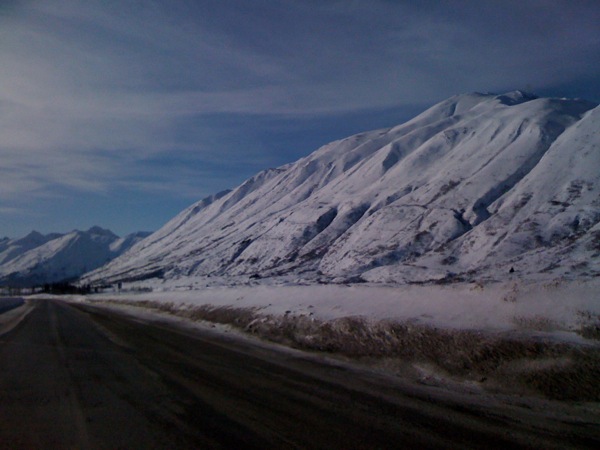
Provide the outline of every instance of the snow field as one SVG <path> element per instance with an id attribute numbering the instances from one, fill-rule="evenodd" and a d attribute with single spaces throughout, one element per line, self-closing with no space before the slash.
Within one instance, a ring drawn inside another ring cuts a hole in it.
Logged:
<path id="1" fill-rule="evenodd" d="M 543 331 L 574 331 L 600 314 L 600 279 L 575 282 L 526 283 L 519 281 L 489 284 L 463 283 L 444 285 L 420 285 L 388 286 L 364 284 L 348 285 L 277 285 L 259 284 L 247 286 L 206 286 L 203 279 L 188 278 L 167 282 L 123 283 L 123 289 L 116 298 L 133 302 L 146 301 L 170 302 L 177 308 L 199 306 L 228 307 L 250 309 L 265 315 L 307 316 L 324 321 L 357 315 L 371 321 L 389 320 L 414 322 L 432 326 L 458 329 L 506 331 L 524 328 L 525 322 L 535 327 L 536 320 L 543 324 Z M 115 291 L 92 296 L 96 299 L 115 298 Z M 143 288 L 153 292 L 138 292 Z"/>

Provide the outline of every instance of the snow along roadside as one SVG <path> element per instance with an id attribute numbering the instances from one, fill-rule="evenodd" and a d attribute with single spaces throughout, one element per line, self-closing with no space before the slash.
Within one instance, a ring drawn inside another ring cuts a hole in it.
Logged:
<path id="1" fill-rule="evenodd" d="M 561 400 L 600 401 L 600 387 L 597 382 L 600 372 L 600 314 L 595 283 L 533 286 L 513 284 L 482 286 L 474 285 L 387 287 L 371 286 L 268 286 L 211 288 L 199 291 L 173 291 L 92 295 L 71 300 L 125 309 L 130 313 L 145 315 L 149 312 L 164 314 L 193 322 L 216 323 L 268 341 L 304 350 L 321 352 L 357 360 L 388 372 L 410 376 L 425 383 L 444 384 L 450 382 L 496 391 L 531 393 Z"/>
<path id="2" fill-rule="evenodd" d="M 0 337 L 8 333 L 16 327 L 33 309 L 33 305 L 29 301 L 25 301 L 22 305 L 10 310 L 0 314 Z"/>
<path id="3" fill-rule="evenodd" d="M 309 317 L 323 321 L 358 316 L 370 321 L 391 320 L 452 329 L 471 330 L 550 333 L 557 338 L 581 342 L 578 333 L 594 338 L 594 326 L 600 324 L 600 278 L 584 282 L 523 283 L 517 280 L 504 283 L 484 284 L 469 283 L 442 285 L 418 285 L 388 286 L 361 284 L 355 285 L 292 285 L 214 286 L 199 288 L 200 283 L 172 282 L 143 287 L 152 291 L 139 292 L 140 287 L 133 284 L 118 292 L 109 292 L 86 297 L 93 300 L 120 299 L 133 303 L 149 301 L 172 304 L 171 309 L 186 309 L 199 306 L 223 307 L 252 310 L 265 316 Z"/>

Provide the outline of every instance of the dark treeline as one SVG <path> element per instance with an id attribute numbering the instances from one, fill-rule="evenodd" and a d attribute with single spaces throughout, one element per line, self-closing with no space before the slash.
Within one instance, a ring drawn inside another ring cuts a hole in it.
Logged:
<path id="1" fill-rule="evenodd" d="M 77 286 L 67 282 L 59 282 L 57 283 L 50 283 L 44 284 L 42 288 L 42 292 L 46 293 L 57 294 L 88 294 L 92 292 L 92 286 L 88 285 Z"/>

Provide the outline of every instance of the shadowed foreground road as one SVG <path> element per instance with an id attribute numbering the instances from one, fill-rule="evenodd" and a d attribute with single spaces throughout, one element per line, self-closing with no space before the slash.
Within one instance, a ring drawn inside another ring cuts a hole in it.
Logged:
<path id="1" fill-rule="evenodd" d="M 148 323 L 105 310 L 53 301 L 35 301 L 33 309 L 18 326 L 0 338 L 0 448 L 125 448 L 129 449 L 226 448 L 230 449 L 303 448 L 349 449 L 356 448 L 598 448 L 598 426 L 579 419 L 552 418 L 546 411 L 499 404 L 483 406 L 424 388 L 403 388 L 382 377 L 352 371 L 339 366 L 319 363 L 317 359 L 255 346 L 249 343 L 204 332 L 188 330 L 164 323 Z"/>

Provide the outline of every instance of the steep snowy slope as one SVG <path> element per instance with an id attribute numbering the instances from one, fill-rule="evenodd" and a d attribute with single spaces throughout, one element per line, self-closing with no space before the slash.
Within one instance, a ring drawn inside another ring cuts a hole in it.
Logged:
<path id="1" fill-rule="evenodd" d="M 315 281 L 354 280 L 409 282 L 443 279 L 507 278 L 511 267 L 522 277 L 598 275 L 600 244 L 600 109 L 594 104 L 580 100 L 538 98 L 518 91 L 502 95 L 484 94 L 458 95 L 438 104 L 401 126 L 356 135 L 327 145 L 295 163 L 259 173 L 234 190 L 204 200 L 187 209 L 154 234 L 106 266 L 86 276 L 87 281 L 109 281 L 182 276 L 225 276 L 230 279 L 290 275 Z"/>
<path id="2" fill-rule="evenodd" d="M 128 235 L 122 238 L 119 238 L 111 243 L 109 247 L 110 251 L 115 255 L 119 255 L 123 253 L 138 242 L 151 235 L 153 233 L 147 232 L 136 232 Z"/>
<path id="3" fill-rule="evenodd" d="M 5 257 L 0 265 L 0 284 L 7 284 L 15 286 L 26 286 L 77 278 L 86 271 L 94 269 L 108 262 L 151 233 L 136 233 L 121 239 L 108 230 L 97 227 L 93 227 L 86 231 L 74 231 L 65 235 L 55 234 L 44 236 L 38 233 L 34 232 L 19 240 L 14 240 L 0 255 Z"/>

